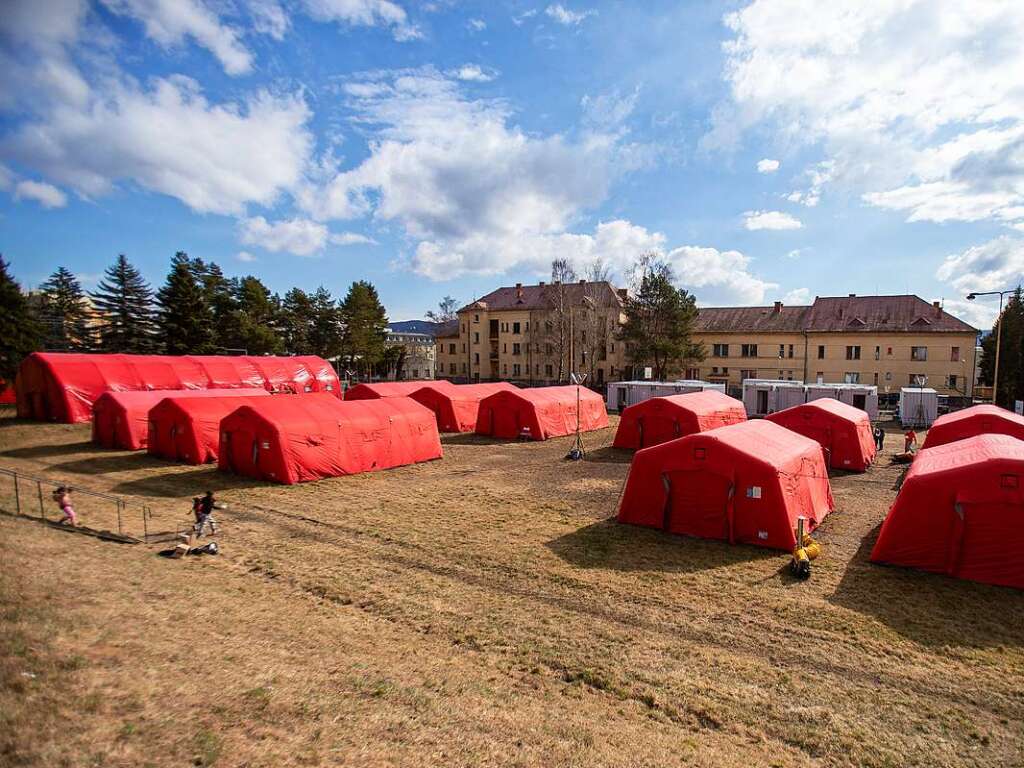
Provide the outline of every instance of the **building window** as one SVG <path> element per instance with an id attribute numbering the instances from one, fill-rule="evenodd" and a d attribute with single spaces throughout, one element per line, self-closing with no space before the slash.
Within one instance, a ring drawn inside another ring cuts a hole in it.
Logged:
<path id="1" fill-rule="evenodd" d="M 724 358 L 729 356 L 729 344 L 713 344 L 712 356 Z"/>
<path id="2" fill-rule="evenodd" d="M 553 377 L 553 367 L 550 363 L 545 366 L 545 373 L 546 377 L 551 378 Z"/>
<path id="3" fill-rule="evenodd" d="M 449 346 L 449 354 L 455 354 L 456 352 L 456 344 L 454 343 L 450 343 Z"/>
<path id="4" fill-rule="evenodd" d="M 923 346 L 911 346 L 911 359 L 915 361 L 927 361 L 927 347 Z"/>
<path id="5" fill-rule="evenodd" d="M 892 379 L 892 373 L 890 372 L 886 372 L 885 376 L 885 380 L 887 381 L 891 381 Z"/>
<path id="6" fill-rule="evenodd" d="M 515 355 L 520 355 L 521 353 L 521 344 L 519 343 L 513 343 L 513 349 L 512 354 Z"/>
<path id="7" fill-rule="evenodd" d="M 861 346 L 846 346 L 846 360 L 859 360 L 861 356 Z"/>
<path id="8" fill-rule="evenodd" d="M 728 376 L 729 367 L 720 368 L 716 366 L 712 368 L 711 375 L 716 376 Z"/>
<path id="9" fill-rule="evenodd" d="M 480 318 L 479 314 L 476 314 L 475 313 L 473 322 L 475 323 L 479 323 L 479 318 Z"/>
<path id="10" fill-rule="evenodd" d="M 785 357 L 785 345 L 780 343 L 779 348 L 779 353 L 778 355 L 781 360 Z"/>
<path id="11" fill-rule="evenodd" d="M 949 375 L 947 384 L 948 388 L 952 390 L 956 390 L 957 386 L 958 379 L 957 375 Z"/>
<path id="12" fill-rule="evenodd" d="M 740 375 L 741 380 L 752 379 L 757 379 L 757 369 L 742 369 Z"/>
<path id="13" fill-rule="evenodd" d="M 891 347 L 887 347 L 887 354 L 888 356 L 892 356 L 893 354 L 893 348 Z"/>
<path id="14" fill-rule="evenodd" d="M 506 322 L 502 322 L 501 325 L 501 332 L 508 332 L 509 328 L 509 324 Z"/>
<path id="15" fill-rule="evenodd" d="M 456 374 L 456 364 L 454 363 L 450 363 L 449 366 L 449 373 L 453 375 Z"/>
<path id="16" fill-rule="evenodd" d="M 927 381 L 927 376 L 923 374 L 912 374 L 914 373 L 908 375 L 908 384 L 911 386 L 920 387 L 924 387 Z"/>
<path id="17" fill-rule="evenodd" d="M 960 350 L 959 346 L 952 346 L 951 349 L 951 356 L 950 358 L 951 362 L 960 362 Z"/>
<path id="18" fill-rule="evenodd" d="M 461 364 L 462 372 L 465 374 L 467 371 L 467 366 L 466 362 Z"/>
<path id="19" fill-rule="evenodd" d="M 879 383 L 879 374 L 880 373 L 876 372 L 873 375 L 873 383 L 876 387 Z"/>
<path id="20" fill-rule="evenodd" d="M 419 377 L 419 369 L 413 369 L 412 372 L 412 378 L 414 379 L 418 379 Z"/>
<path id="21" fill-rule="evenodd" d="M 788 345 L 788 357 L 793 359 L 794 355 L 794 346 L 795 345 L 792 344 Z"/>
<path id="22" fill-rule="evenodd" d="M 502 351 L 503 353 L 507 353 L 507 343 L 503 343 L 502 347 Z"/>
<path id="23" fill-rule="evenodd" d="M 844 375 L 844 382 L 848 384 L 860 384 L 860 376 L 859 372 L 845 372 Z"/>
<path id="24" fill-rule="evenodd" d="M 879 346 L 875 346 L 874 351 L 874 357 L 875 361 L 880 360 L 880 348 Z"/>
<path id="25" fill-rule="evenodd" d="M 474 353 L 474 364 L 479 365 L 480 361 L 480 357 L 479 353 Z"/>
<path id="26" fill-rule="evenodd" d="M 521 322 L 513 322 L 512 327 L 512 334 L 521 334 Z"/>
<path id="27" fill-rule="evenodd" d="M 784 380 L 784 371 L 780 369 L 778 373 L 778 379 L 780 380 Z"/>
<path id="28" fill-rule="evenodd" d="M 546 345 L 546 354 L 550 356 L 551 354 L 552 356 L 554 352 L 553 345 L 549 343 L 547 344 Z"/>
<path id="29" fill-rule="evenodd" d="M 609 346 L 610 346 L 610 353 L 614 353 L 615 351 L 615 345 L 613 341 Z"/>
<path id="30" fill-rule="evenodd" d="M 473 343 L 478 344 L 480 340 L 479 332 L 474 332 L 474 336 Z"/>
<path id="31" fill-rule="evenodd" d="M 817 359 L 824 359 L 825 355 L 825 345 L 819 345 L 817 352 Z"/>
<path id="32" fill-rule="evenodd" d="M 529 321 L 526 321 L 525 326 L 525 332 L 529 333 L 530 327 Z"/>
<path id="33" fill-rule="evenodd" d="M 466 353 L 467 349 L 467 347 L 466 343 L 462 343 L 462 353 Z"/>
<path id="34" fill-rule="evenodd" d="M 757 357 L 758 353 L 758 344 L 741 344 L 741 357 L 749 358 L 753 357 Z"/>
<path id="35" fill-rule="evenodd" d="M 538 375 L 540 374 L 540 364 L 536 364 L 535 367 L 535 374 Z"/>
<path id="36" fill-rule="evenodd" d="M 699 368 L 687 368 L 685 374 L 687 379 L 695 380 L 699 379 Z"/>
<path id="37" fill-rule="evenodd" d="M 521 368 L 520 364 L 516 363 L 514 364 L 513 365 L 513 376 L 517 377 L 521 375 Z"/>

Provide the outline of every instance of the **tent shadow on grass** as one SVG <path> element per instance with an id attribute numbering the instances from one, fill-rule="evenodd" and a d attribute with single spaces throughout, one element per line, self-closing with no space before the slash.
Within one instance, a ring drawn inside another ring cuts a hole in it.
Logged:
<path id="1" fill-rule="evenodd" d="M 504 443 L 508 441 L 493 438 L 477 434 L 472 432 L 466 433 L 441 433 L 441 439 L 442 445 L 477 445 L 484 446 Z"/>
<path id="2" fill-rule="evenodd" d="M 0 456 L 26 459 L 43 458 L 76 454 L 93 451 L 97 448 L 89 440 L 75 443 L 64 443 L 53 445 L 45 445 L 33 446 L 11 449 L 0 452 Z"/>
<path id="3" fill-rule="evenodd" d="M 1017 618 L 1024 614 L 1024 592 L 1004 587 L 998 587 L 900 567 L 870 563 L 870 555 L 880 529 L 879 525 L 863 538 L 857 552 L 847 565 L 842 578 L 835 591 L 827 600 L 833 604 L 877 619 L 898 634 L 922 645 L 983 648 L 998 646 L 1024 647 L 1024 623 Z"/>
<path id="4" fill-rule="evenodd" d="M 627 464 L 631 463 L 634 453 L 630 450 L 615 448 L 611 446 L 605 446 L 597 449 L 587 450 L 584 459 L 585 461 L 599 463 L 610 463 Z"/>
<path id="5" fill-rule="evenodd" d="M 564 561 L 578 567 L 632 572 L 636 571 L 684 573 L 704 571 L 742 563 L 781 558 L 785 553 L 743 545 L 730 545 L 726 542 L 673 535 L 637 526 L 619 524 L 614 517 L 584 527 L 547 542 L 545 546 Z"/>
<path id="6" fill-rule="evenodd" d="M 212 490 L 215 494 L 223 491 L 251 489 L 271 487 L 275 484 L 218 471 L 214 463 L 190 468 L 184 471 L 170 472 L 158 476 L 144 477 L 119 483 L 112 488 L 112 492 L 119 494 L 174 498 L 184 498 L 200 495 L 207 490 Z M 163 462 L 159 463 L 166 467 L 173 466 Z"/>
<path id="7" fill-rule="evenodd" d="M 148 455 L 145 451 L 128 453 L 119 451 L 103 455 L 92 455 L 87 457 L 55 464 L 49 468 L 53 471 L 80 474 L 104 474 L 112 472 L 122 472 L 167 467 L 166 463 Z M 96 450 L 94 446 L 90 444 L 91 450 Z"/>

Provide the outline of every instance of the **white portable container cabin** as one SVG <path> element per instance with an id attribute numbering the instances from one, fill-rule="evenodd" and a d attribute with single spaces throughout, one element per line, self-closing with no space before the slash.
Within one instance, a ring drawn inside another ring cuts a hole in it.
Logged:
<path id="1" fill-rule="evenodd" d="M 745 379 L 742 384 L 742 398 L 748 417 L 764 416 L 805 402 L 805 389 L 803 381 L 789 380 L 757 379 Z"/>
<path id="2" fill-rule="evenodd" d="M 905 387 L 900 389 L 899 412 L 900 423 L 905 427 L 925 428 L 930 427 L 937 417 L 938 405 L 938 394 L 933 388 Z"/>
<path id="3" fill-rule="evenodd" d="M 806 395 L 806 402 L 825 397 L 833 398 L 852 406 L 865 411 L 873 422 L 878 419 L 878 392 L 876 386 L 870 385 L 837 383 L 835 384 L 809 384 L 805 387 Z"/>
<path id="4" fill-rule="evenodd" d="M 620 412 L 626 408 L 653 397 L 659 397 L 711 390 L 717 390 L 725 394 L 725 384 L 708 382 L 697 380 L 679 380 L 668 382 L 644 381 L 609 382 L 607 392 L 607 410 Z"/>

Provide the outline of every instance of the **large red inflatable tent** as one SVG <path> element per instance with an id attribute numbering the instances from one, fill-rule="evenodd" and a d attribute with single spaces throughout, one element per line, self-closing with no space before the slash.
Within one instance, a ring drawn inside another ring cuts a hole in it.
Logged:
<path id="1" fill-rule="evenodd" d="M 867 412 L 833 398 L 821 398 L 767 415 L 766 419 L 818 442 L 824 450 L 829 466 L 833 468 L 860 472 L 865 471 L 875 458 L 877 449 L 874 440 L 870 419 Z"/>
<path id="2" fill-rule="evenodd" d="M 632 461 L 617 515 L 620 522 L 658 528 L 666 532 L 785 550 L 795 547 L 798 516 L 806 517 L 806 531 L 813 531 L 833 508 L 833 499 L 821 447 L 814 441 L 762 419 L 739 423 L 695 434 L 638 451 Z"/>
<path id="3" fill-rule="evenodd" d="M 1024 440 L 1024 417 L 992 404 L 982 404 L 944 415 L 935 420 L 928 431 L 922 449 L 931 448 L 983 434 L 1003 434 Z"/>
<path id="4" fill-rule="evenodd" d="M 344 396 L 344 400 L 355 400 L 374 399 L 409 396 L 414 392 L 423 388 L 431 388 L 440 391 L 454 391 L 456 386 L 449 381 L 443 380 L 428 380 L 362 383 L 347 390 Z"/>
<path id="5" fill-rule="evenodd" d="M 442 451 L 435 418 L 430 411 L 409 398 L 386 398 L 348 402 L 326 395 L 316 394 L 302 397 L 276 397 L 239 407 L 221 420 L 218 466 L 221 470 L 287 484 L 371 471 L 440 458 Z"/>
<path id="6" fill-rule="evenodd" d="M 581 432 L 608 427 L 608 419 L 603 398 L 596 393 L 581 386 L 568 385 L 500 391 L 486 397 L 480 401 L 476 433 L 504 439 L 513 439 L 524 436 L 537 441 L 575 433 L 577 426 L 577 401 L 579 401 L 579 414 L 578 425 Z"/>
<path id="7" fill-rule="evenodd" d="M 461 385 L 457 385 L 453 388 L 423 387 L 413 392 L 409 396 L 434 412 L 440 432 L 448 433 L 474 432 L 476 428 L 480 401 L 484 398 L 499 391 L 516 391 L 517 387 L 507 382 L 495 382 Z"/>
<path id="8" fill-rule="evenodd" d="M 202 392 L 209 397 L 198 397 L 183 395 L 164 396 L 149 412 L 147 450 L 149 454 L 170 460 L 193 464 L 201 464 L 217 460 L 220 436 L 220 423 L 224 417 L 246 403 L 245 393 L 270 395 L 264 390 L 235 390 L 225 395 L 223 390 L 210 390 Z"/>
<path id="9" fill-rule="evenodd" d="M 746 413 L 743 403 L 716 390 L 706 390 L 685 394 L 650 398 L 627 408 L 622 413 L 613 443 L 614 448 L 638 449 L 652 446 L 691 434 L 746 421 Z"/>
<path id="10" fill-rule="evenodd" d="M 921 450 L 911 465 L 900 491 L 883 524 L 871 556 L 873 562 L 910 567 L 964 579 L 1024 589 L 1024 442 L 1006 435 L 980 435 L 952 443 Z"/>
<path id="11" fill-rule="evenodd" d="M 93 404 L 92 430 L 92 441 L 100 446 L 128 450 L 141 450 L 147 447 L 149 413 L 151 409 L 171 394 L 179 394 L 174 391 L 162 390 L 158 391 L 131 391 L 103 393 Z M 224 390 L 182 390 L 180 396 L 197 399 L 221 396 Z M 247 388 L 232 390 L 232 394 L 243 396 L 270 395 L 265 389 Z"/>
<path id="12" fill-rule="evenodd" d="M 184 390 L 254 388 L 290 392 L 330 391 L 340 398 L 339 380 L 328 362 L 314 356 L 291 357 L 219 356 L 174 356 L 64 353 L 32 353 L 22 363 L 16 380 L 18 415 L 22 418 L 70 423 L 89 421 L 94 401 L 106 391 Z"/>

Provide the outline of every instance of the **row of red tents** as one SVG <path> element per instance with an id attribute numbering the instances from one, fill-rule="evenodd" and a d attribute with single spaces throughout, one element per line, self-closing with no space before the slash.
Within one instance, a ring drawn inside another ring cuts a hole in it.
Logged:
<path id="1" fill-rule="evenodd" d="M 1024 418 L 994 405 L 979 405 L 939 417 L 928 431 L 921 451 L 917 454 L 884 521 L 871 555 L 871 561 L 920 569 L 964 579 L 1024 589 Z"/>

